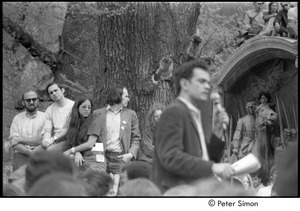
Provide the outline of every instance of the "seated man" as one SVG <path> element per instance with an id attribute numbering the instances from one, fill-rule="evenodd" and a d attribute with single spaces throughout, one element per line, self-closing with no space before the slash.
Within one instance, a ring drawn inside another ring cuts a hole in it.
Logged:
<path id="1" fill-rule="evenodd" d="M 248 33 L 245 38 L 245 39 L 249 39 L 252 36 L 258 35 L 262 30 L 265 24 L 265 22 L 263 18 L 263 14 L 264 10 L 262 9 L 264 2 L 253 2 L 254 8 L 246 12 L 246 14 L 243 22 L 244 22 L 245 26 L 244 24 L 243 29 L 247 31 Z"/>
<path id="2" fill-rule="evenodd" d="M 289 38 L 298 39 L 298 15 L 297 4 L 296 2 L 296 6 L 288 10 L 287 17 L 288 15 L 288 22 L 287 27 Z"/>
<path id="3" fill-rule="evenodd" d="M 63 129 L 65 125 L 72 110 L 72 108 L 75 102 L 69 99 L 64 96 L 65 89 L 56 83 L 54 82 L 47 86 L 46 90 L 49 96 L 54 103 L 47 108 L 45 114 L 45 131 L 42 142 L 42 146 L 45 150 L 52 151 L 57 151 L 62 153 L 68 149 L 69 149 L 69 144 L 66 140 L 66 135 L 67 131 Z"/>
<path id="4" fill-rule="evenodd" d="M 27 163 L 35 148 L 42 143 L 42 136 L 45 120 L 45 116 L 44 112 L 41 112 L 37 110 L 38 105 L 38 94 L 34 91 L 28 91 L 23 94 L 22 99 L 22 103 L 25 107 L 25 111 L 22 112 L 16 115 L 13 120 L 10 129 L 10 133 L 9 140 L 8 144 L 14 149 L 13 166 L 13 171 L 17 170 L 21 166 Z"/>
<path id="5" fill-rule="evenodd" d="M 287 16 L 288 11 L 290 7 L 289 6 L 289 2 L 282 2 L 281 4 L 282 10 L 279 11 L 276 18 L 275 17 L 274 23 L 274 27 L 277 33 L 281 35 L 279 36 L 283 36 L 286 37 L 288 33 L 287 28 L 286 28 L 288 23 Z"/>

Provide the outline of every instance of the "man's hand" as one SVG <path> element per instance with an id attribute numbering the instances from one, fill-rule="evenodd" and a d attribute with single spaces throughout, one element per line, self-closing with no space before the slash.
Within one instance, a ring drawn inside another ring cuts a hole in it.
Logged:
<path id="1" fill-rule="evenodd" d="M 122 160 L 126 163 L 128 163 L 132 158 L 134 156 L 130 153 L 129 153 L 122 155 L 116 157 L 121 158 L 122 158 Z"/>
<path id="2" fill-rule="evenodd" d="M 53 139 L 55 138 L 51 137 L 50 138 L 42 140 L 42 146 L 46 149 L 52 144 L 53 144 L 55 140 Z"/>
<path id="3" fill-rule="evenodd" d="M 235 172 L 233 168 L 232 168 L 230 164 L 226 163 L 216 163 L 214 164 L 213 164 L 212 168 L 212 172 L 217 175 L 217 176 L 225 179 L 231 177 Z"/>
<path id="4" fill-rule="evenodd" d="M 215 111 L 214 114 L 214 130 L 213 132 L 217 137 L 221 138 L 223 134 L 223 128 L 222 126 L 223 124 L 228 125 L 229 123 L 229 117 L 227 113 L 226 113 L 224 108 L 222 108 L 220 109 Z"/>
<path id="5" fill-rule="evenodd" d="M 18 144 L 20 144 L 18 143 L 22 140 L 18 137 L 16 137 L 12 138 L 9 142 L 11 148 L 12 147 Z"/>
<path id="6" fill-rule="evenodd" d="M 82 165 L 84 161 L 82 154 L 80 152 L 76 152 L 75 155 L 75 159 L 74 157 L 75 161 L 75 164 L 77 167 L 82 166 Z"/>

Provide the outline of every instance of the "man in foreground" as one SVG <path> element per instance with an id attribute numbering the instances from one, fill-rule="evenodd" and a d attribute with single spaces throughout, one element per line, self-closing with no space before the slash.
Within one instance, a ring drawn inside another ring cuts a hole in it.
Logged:
<path id="1" fill-rule="evenodd" d="M 163 193 L 167 190 L 178 185 L 190 183 L 197 179 L 207 178 L 215 175 L 224 178 L 230 177 L 234 172 L 229 163 L 216 163 L 221 160 L 225 143 L 221 139 L 223 132 L 222 123 L 228 124 L 229 120 L 227 113 L 222 109 L 216 110 L 214 114 L 214 126 L 213 133 L 209 142 L 205 142 L 204 133 L 202 128 L 201 115 L 201 111 L 197 108 L 199 103 L 207 101 L 210 93 L 210 76 L 208 72 L 208 68 L 206 64 L 197 60 L 192 60 L 182 65 L 175 73 L 175 82 L 176 90 L 179 95 L 175 101 L 170 105 L 166 109 L 162 115 L 154 133 L 154 147 L 153 164 L 150 178 L 160 189 Z"/>

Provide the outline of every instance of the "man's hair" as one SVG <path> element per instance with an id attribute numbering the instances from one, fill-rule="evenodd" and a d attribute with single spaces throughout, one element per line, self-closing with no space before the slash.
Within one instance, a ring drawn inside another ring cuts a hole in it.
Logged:
<path id="1" fill-rule="evenodd" d="M 24 102 L 25 98 L 25 94 L 30 93 L 28 92 L 32 92 L 36 93 L 38 99 L 39 97 L 39 96 L 36 90 L 29 90 L 25 92 L 24 92 L 22 96 L 22 99 Z"/>
<path id="2" fill-rule="evenodd" d="M 27 194 L 27 196 L 87 196 L 87 194 L 84 186 L 80 180 L 75 178 L 75 176 L 73 175 L 68 174 L 60 172 L 56 172 L 48 175 L 45 175 L 36 182 Z"/>
<path id="3" fill-rule="evenodd" d="M 61 153 L 55 152 L 41 151 L 43 152 L 37 152 L 33 154 L 30 158 L 26 168 L 26 173 L 25 190 L 27 193 L 30 189 L 38 179 L 45 175 L 55 172 L 62 172 L 70 174 L 74 174 L 75 172 L 75 167 L 72 160 L 68 158 Z"/>
<path id="4" fill-rule="evenodd" d="M 113 87 L 112 87 L 109 92 L 109 94 L 107 100 L 107 104 L 110 105 L 118 104 L 122 102 L 122 99 L 123 89 L 127 87 L 118 85 Z"/>
<path id="5" fill-rule="evenodd" d="M 50 86 L 55 85 L 57 85 L 59 89 L 60 89 L 64 88 L 56 82 L 51 82 L 51 83 L 47 85 L 46 90 L 47 94 L 49 95 L 49 94 L 48 90 Z"/>
<path id="6" fill-rule="evenodd" d="M 105 196 L 109 191 L 112 186 L 113 186 L 114 182 L 110 175 L 107 173 L 106 172 L 92 169 L 88 169 L 90 170 L 85 171 L 80 174 L 80 178 L 81 178 L 86 189 L 88 195 L 91 196 Z"/>
<path id="7" fill-rule="evenodd" d="M 122 166 L 121 170 L 122 171 L 120 172 L 127 171 L 127 175 L 129 181 L 130 180 L 138 178 L 145 178 L 150 179 L 150 176 L 151 166 L 149 163 L 141 161 L 133 161 L 127 164 Z"/>
<path id="8" fill-rule="evenodd" d="M 185 79 L 191 79 L 193 76 L 194 68 L 200 68 L 205 71 L 209 72 L 209 70 L 208 66 L 204 61 L 196 59 L 189 61 L 180 66 L 175 72 L 175 86 L 177 95 L 179 95 L 181 90 L 180 80 L 184 78 Z"/>
<path id="9" fill-rule="evenodd" d="M 123 196 L 161 196 L 161 193 L 157 186 L 152 182 L 148 179 L 144 178 L 137 178 L 139 179 L 128 180 L 120 189 L 120 194 Z"/>

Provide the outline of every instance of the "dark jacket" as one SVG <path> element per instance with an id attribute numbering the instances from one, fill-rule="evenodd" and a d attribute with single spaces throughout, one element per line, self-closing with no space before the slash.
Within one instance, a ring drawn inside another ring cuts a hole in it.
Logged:
<path id="1" fill-rule="evenodd" d="M 221 160 L 223 153 L 224 143 L 214 135 L 212 135 L 209 142 L 206 142 L 209 155 L 211 161 L 206 161 L 202 159 L 202 152 L 199 135 L 197 129 L 196 123 L 195 123 L 190 111 L 184 103 L 177 99 L 176 99 L 174 103 L 169 106 L 163 113 L 154 132 L 154 143 L 153 164 L 151 174 L 151 180 L 159 187 L 162 192 L 165 192 L 166 190 L 178 185 L 191 182 L 196 179 L 205 178 L 212 176 L 212 171 L 211 169 L 214 162 L 218 162 Z"/>
<path id="2" fill-rule="evenodd" d="M 274 26 L 275 24 L 276 23 L 280 23 L 278 24 L 282 27 L 280 28 L 284 27 L 285 29 L 288 23 L 287 14 L 288 11 L 282 10 L 280 10 L 277 15 L 274 21 Z"/>

